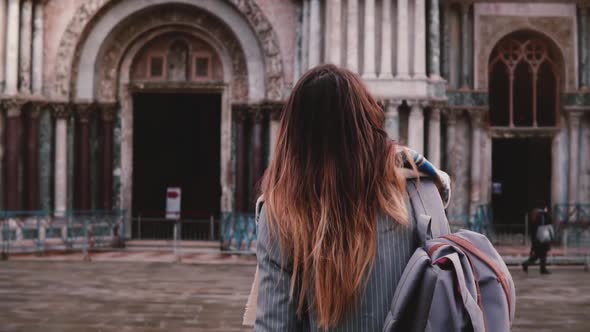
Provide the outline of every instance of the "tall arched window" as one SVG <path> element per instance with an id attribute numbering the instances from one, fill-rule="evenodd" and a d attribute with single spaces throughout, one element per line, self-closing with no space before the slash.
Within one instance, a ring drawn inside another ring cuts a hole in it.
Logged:
<path id="1" fill-rule="evenodd" d="M 559 75 L 558 56 L 553 52 L 549 42 L 545 38 L 534 33 L 522 31 L 514 33 L 501 40 L 492 52 L 489 65 L 490 117 L 491 126 L 526 127 L 542 127 L 555 126 L 557 122 L 559 95 Z"/>

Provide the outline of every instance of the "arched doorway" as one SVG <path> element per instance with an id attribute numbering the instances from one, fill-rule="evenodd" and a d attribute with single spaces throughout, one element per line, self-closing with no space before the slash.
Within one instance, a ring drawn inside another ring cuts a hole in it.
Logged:
<path id="1" fill-rule="evenodd" d="M 552 144 L 554 137 L 558 132 L 559 118 L 559 97 L 561 89 L 562 60 L 557 48 L 547 37 L 532 31 L 518 31 L 504 37 L 494 48 L 489 59 L 489 91 L 490 103 L 489 122 L 491 127 L 492 141 L 492 203 L 495 222 L 498 228 L 505 224 L 508 230 L 514 230 L 524 225 L 525 214 L 530 209 L 536 207 L 551 206 L 552 190 L 551 186 L 552 168 Z"/>

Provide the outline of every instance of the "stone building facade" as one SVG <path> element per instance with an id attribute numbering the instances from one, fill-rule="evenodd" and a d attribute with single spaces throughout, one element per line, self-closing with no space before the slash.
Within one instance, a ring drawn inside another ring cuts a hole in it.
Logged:
<path id="1" fill-rule="evenodd" d="M 282 104 L 300 75 L 319 63 L 335 63 L 358 73 L 382 103 L 386 117 L 386 129 L 391 137 L 421 152 L 452 175 L 454 190 L 449 216 L 471 216 L 480 204 L 491 204 L 499 211 L 512 211 L 504 217 L 510 219 L 534 204 L 577 204 L 590 202 L 590 124 L 589 1 L 559 0 L 547 1 L 407 0 L 0 0 L 0 166 L 0 210 L 41 210 L 48 211 L 124 209 L 129 215 L 164 209 L 166 185 L 183 187 L 183 206 L 197 215 L 218 215 L 223 212 L 251 210 L 254 188 L 272 154 Z"/>

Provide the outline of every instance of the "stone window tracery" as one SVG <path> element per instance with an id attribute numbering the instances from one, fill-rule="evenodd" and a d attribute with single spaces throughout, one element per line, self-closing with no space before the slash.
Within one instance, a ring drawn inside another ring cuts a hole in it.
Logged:
<path id="1" fill-rule="evenodd" d="M 525 33 L 516 33 L 499 42 L 492 53 L 489 64 L 490 78 L 490 121 L 492 126 L 525 127 L 548 127 L 555 126 L 557 122 L 560 73 L 556 58 L 547 42 L 533 35 Z"/>

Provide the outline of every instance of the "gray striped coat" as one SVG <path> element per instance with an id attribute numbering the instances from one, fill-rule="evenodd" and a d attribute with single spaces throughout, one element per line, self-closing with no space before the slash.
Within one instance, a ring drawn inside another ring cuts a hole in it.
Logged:
<path id="1" fill-rule="evenodd" d="M 388 217 L 380 216 L 377 223 L 377 253 L 366 286 L 362 291 L 358 304 L 352 308 L 335 328 L 329 331 L 381 331 L 398 283 L 408 261 L 417 246 L 411 226 L 400 226 Z M 291 300 L 289 295 L 291 274 L 291 267 L 287 261 L 283 270 L 281 266 L 281 256 L 276 236 L 270 238 L 264 207 L 259 221 L 258 230 L 257 257 L 259 267 L 260 281 L 256 312 L 255 331 L 322 331 L 317 325 L 318 320 L 311 312 L 299 319 L 296 313 L 297 303 Z"/>

